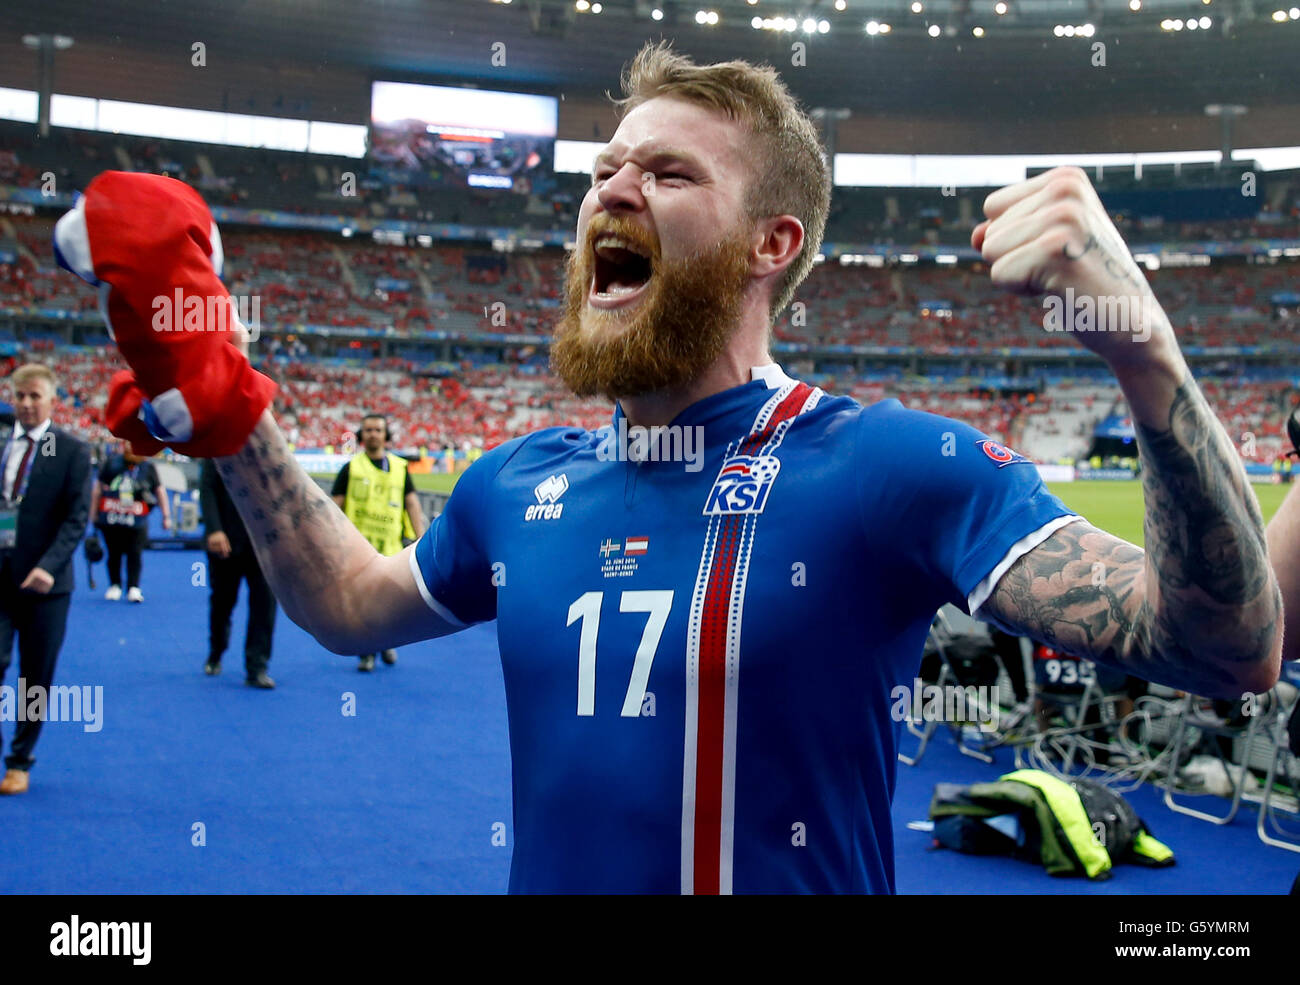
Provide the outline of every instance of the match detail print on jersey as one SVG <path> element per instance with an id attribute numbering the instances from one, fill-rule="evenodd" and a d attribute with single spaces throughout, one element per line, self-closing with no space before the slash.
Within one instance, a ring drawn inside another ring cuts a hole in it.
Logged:
<path id="1" fill-rule="evenodd" d="M 748 436 L 730 445 L 704 511 L 709 520 L 689 615 L 686 661 L 686 693 L 681 854 L 681 886 L 683 894 L 730 894 L 732 889 L 737 706 L 739 689 L 739 645 L 746 583 L 755 530 L 780 469 L 775 454 L 794 418 L 816 406 L 824 394 L 804 383 L 789 380 L 762 407 Z M 741 471 L 732 464 L 737 459 L 745 463 L 744 473 L 754 488 L 728 500 L 726 491 Z"/>

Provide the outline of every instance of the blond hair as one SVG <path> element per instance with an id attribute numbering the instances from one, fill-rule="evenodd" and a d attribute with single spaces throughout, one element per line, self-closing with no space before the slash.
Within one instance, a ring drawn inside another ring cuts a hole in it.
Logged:
<path id="1" fill-rule="evenodd" d="M 829 210 L 831 187 L 831 173 L 814 126 L 773 68 L 738 60 L 701 66 L 662 43 L 647 43 L 623 71 L 621 82 L 624 98 L 615 101 L 621 116 L 655 97 L 670 96 L 718 110 L 745 126 L 753 140 L 755 153 L 747 156 L 754 172 L 745 196 L 745 208 L 751 220 L 789 213 L 803 223 L 805 236 L 801 251 L 785 272 L 769 306 L 772 322 L 787 306 L 812 267 L 822 241 Z"/>
<path id="2" fill-rule="evenodd" d="M 11 385 L 16 388 L 35 379 L 41 379 L 47 383 L 52 394 L 57 393 L 57 378 L 50 368 L 40 363 L 27 363 L 16 369 L 9 377 Z"/>

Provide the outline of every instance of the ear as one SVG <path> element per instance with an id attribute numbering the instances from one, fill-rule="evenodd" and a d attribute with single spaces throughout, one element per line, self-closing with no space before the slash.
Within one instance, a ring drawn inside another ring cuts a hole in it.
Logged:
<path id="1" fill-rule="evenodd" d="M 805 241 L 805 232 L 802 222 L 797 218 L 789 214 L 764 218 L 757 222 L 751 240 L 754 245 L 754 262 L 752 268 L 752 274 L 758 278 L 781 273 L 799 256 Z"/>

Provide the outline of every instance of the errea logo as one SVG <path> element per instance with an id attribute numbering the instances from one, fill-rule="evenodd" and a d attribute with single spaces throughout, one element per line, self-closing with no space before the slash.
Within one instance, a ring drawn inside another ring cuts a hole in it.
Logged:
<path id="1" fill-rule="evenodd" d="M 538 503 L 527 507 L 525 514 L 525 521 L 558 519 L 562 514 L 563 504 L 558 502 L 569 486 L 567 474 L 551 475 L 533 490 Z"/>

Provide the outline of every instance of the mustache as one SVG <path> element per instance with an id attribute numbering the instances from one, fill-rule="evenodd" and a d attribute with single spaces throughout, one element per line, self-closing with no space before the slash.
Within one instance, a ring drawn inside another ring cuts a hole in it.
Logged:
<path id="1" fill-rule="evenodd" d="M 588 226 L 585 239 L 585 254 L 590 255 L 598 238 L 605 235 L 617 236 L 642 251 L 652 260 L 658 260 L 660 256 L 660 245 L 657 237 L 652 236 L 634 221 L 627 217 L 611 215 L 605 213 L 592 219 Z"/>

